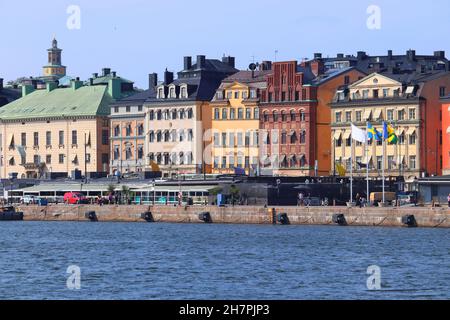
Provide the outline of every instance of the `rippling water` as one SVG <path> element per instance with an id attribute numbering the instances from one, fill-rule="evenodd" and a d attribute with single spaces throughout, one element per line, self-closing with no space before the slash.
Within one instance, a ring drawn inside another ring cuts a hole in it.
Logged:
<path id="1" fill-rule="evenodd" d="M 0 299 L 450 299 L 450 229 L 436 229 L 379 228 L 235 225 L 111 223 L 6 222 L 0 224 L 1 245 L 0 250 Z M 378 265 L 381 269 L 381 291 L 368 291 L 366 284 L 369 265 Z M 71 264 L 81 267 L 81 290 L 69 290 L 66 285 L 67 269 Z"/>

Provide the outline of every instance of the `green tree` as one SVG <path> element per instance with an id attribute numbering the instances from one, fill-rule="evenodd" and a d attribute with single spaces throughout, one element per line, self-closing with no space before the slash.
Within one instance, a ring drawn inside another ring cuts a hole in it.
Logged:
<path id="1" fill-rule="evenodd" d="M 230 188 L 230 195 L 232 204 L 233 206 L 238 199 L 239 201 L 240 191 L 235 185 L 234 186 L 233 184 Z"/>

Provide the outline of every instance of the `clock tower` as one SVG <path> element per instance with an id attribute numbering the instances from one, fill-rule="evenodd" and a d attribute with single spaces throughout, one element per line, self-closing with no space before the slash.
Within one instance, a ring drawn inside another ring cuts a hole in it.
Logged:
<path id="1" fill-rule="evenodd" d="M 52 47 L 46 51 L 48 51 L 48 64 L 43 67 L 43 78 L 47 80 L 51 80 L 52 81 L 60 79 L 66 75 L 66 67 L 62 65 L 62 49 L 59 50 L 57 40 L 54 38 L 52 42 Z"/>

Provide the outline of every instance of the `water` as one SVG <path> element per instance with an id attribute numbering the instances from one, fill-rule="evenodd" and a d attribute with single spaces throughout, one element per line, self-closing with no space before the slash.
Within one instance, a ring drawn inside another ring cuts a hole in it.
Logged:
<path id="1" fill-rule="evenodd" d="M 173 224 L 18 222 L 0 223 L 1 246 L 0 251 L 0 299 L 450 299 L 450 229 L 369 228 L 345 227 Z M 367 290 L 367 267 L 376 264 L 381 268 L 381 291 Z M 71 264 L 81 267 L 81 290 L 69 290 L 66 285 L 67 269 Z"/>

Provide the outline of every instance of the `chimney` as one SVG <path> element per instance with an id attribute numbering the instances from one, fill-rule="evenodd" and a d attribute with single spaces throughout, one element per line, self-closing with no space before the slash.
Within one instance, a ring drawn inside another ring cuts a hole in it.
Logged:
<path id="1" fill-rule="evenodd" d="M 23 85 L 22 88 L 22 97 L 24 97 L 32 93 L 35 89 L 33 85 Z"/>
<path id="2" fill-rule="evenodd" d="M 272 69 L 272 62 L 270 61 L 262 61 L 262 63 L 260 65 L 260 71 L 267 71 Z"/>
<path id="3" fill-rule="evenodd" d="M 92 75 L 94 79 L 98 77 L 98 73 L 93 73 Z"/>
<path id="4" fill-rule="evenodd" d="M 156 73 L 153 73 L 149 74 L 149 89 L 156 88 L 156 87 L 158 84 L 158 74 Z"/>
<path id="5" fill-rule="evenodd" d="M 71 86 L 74 91 L 82 87 L 83 85 L 83 83 L 81 82 L 79 77 L 77 77 L 77 78 L 71 81 Z"/>
<path id="6" fill-rule="evenodd" d="M 191 69 L 192 65 L 192 57 L 190 56 L 185 56 L 184 59 L 184 70 L 188 70 Z"/>
<path id="7" fill-rule="evenodd" d="M 201 69 L 205 67 L 206 57 L 203 55 L 198 55 L 197 58 L 197 69 Z"/>
<path id="8" fill-rule="evenodd" d="M 392 60 L 393 56 L 393 51 L 392 50 L 388 50 L 388 59 L 391 60 Z"/>
<path id="9" fill-rule="evenodd" d="M 411 49 L 409 50 L 408 50 L 406 54 L 409 61 L 414 61 L 416 57 L 416 51 Z"/>
<path id="10" fill-rule="evenodd" d="M 93 86 L 93 81 L 94 79 L 93 78 L 89 78 L 89 85 L 92 86 Z"/>
<path id="11" fill-rule="evenodd" d="M 324 73 L 324 64 L 322 60 L 321 59 L 319 60 L 314 60 L 310 62 L 310 65 L 311 71 L 316 77 Z"/>
<path id="12" fill-rule="evenodd" d="M 322 59 L 322 53 L 314 53 L 314 60 Z"/>
<path id="13" fill-rule="evenodd" d="M 436 51 L 435 50 L 434 55 L 436 58 L 445 59 L 445 51 Z"/>
<path id="14" fill-rule="evenodd" d="M 102 75 L 105 76 L 109 75 L 111 73 L 111 69 L 109 68 L 103 68 L 102 71 Z"/>
<path id="15" fill-rule="evenodd" d="M 337 56 L 338 59 L 343 59 L 344 58 L 344 54 L 340 53 L 338 53 Z"/>
<path id="16" fill-rule="evenodd" d="M 119 99 L 121 95 L 121 83 L 120 79 L 110 79 L 108 83 L 108 92 L 110 96 L 114 99 Z"/>
<path id="17" fill-rule="evenodd" d="M 2 78 L 0 78 L 0 92 L 3 88 L 3 83 L 4 79 Z"/>
<path id="18" fill-rule="evenodd" d="M 222 58 L 222 62 L 228 65 L 233 68 L 235 67 L 235 58 L 230 56 L 226 57 L 225 56 Z"/>
<path id="19" fill-rule="evenodd" d="M 166 67 L 166 69 L 164 73 L 164 84 L 167 85 L 173 82 L 174 78 L 174 76 L 173 72 L 169 72 Z"/>
<path id="20" fill-rule="evenodd" d="M 116 78 L 117 76 L 117 72 L 114 71 L 111 73 L 113 78 Z"/>
<path id="21" fill-rule="evenodd" d="M 58 84 L 55 82 L 49 82 L 47 83 L 46 84 L 46 90 L 47 92 L 51 92 L 52 91 L 58 87 Z"/>
<path id="22" fill-rule="evenodd" d="M 366 52 L 364 51 L 358 51 L 357 54 L 357 58 L 358 60 L 362 60 L 366 58 L 367 56 Z"/>

